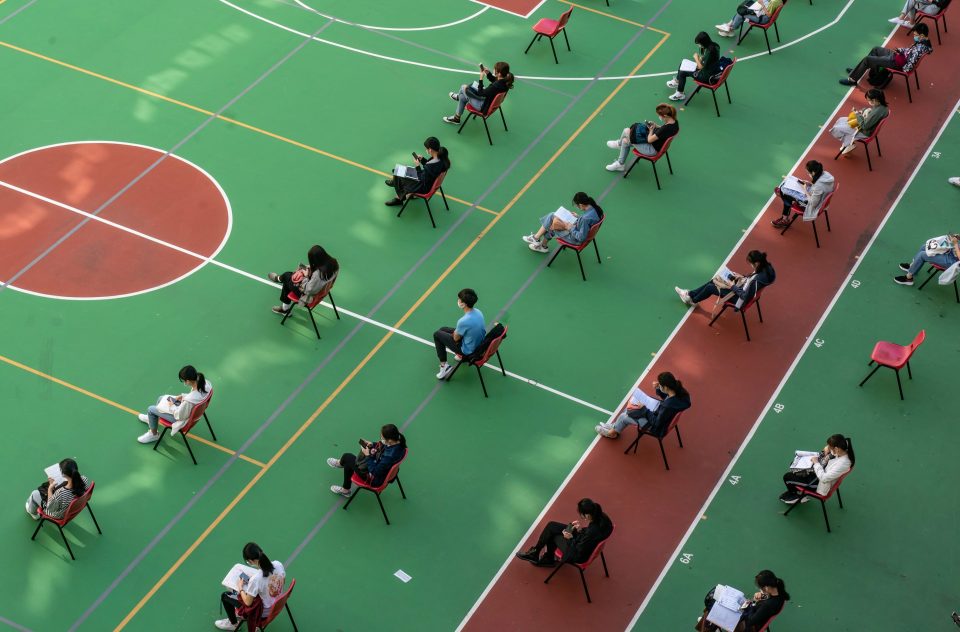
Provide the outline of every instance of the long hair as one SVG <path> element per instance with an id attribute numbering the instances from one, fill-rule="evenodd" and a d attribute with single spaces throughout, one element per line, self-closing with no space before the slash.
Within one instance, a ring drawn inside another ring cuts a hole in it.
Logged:
<path id="1" fill-rule="evenodd" d="M 274 572 L 274 566 L 270 560 L 256 543 L 249 542 L 244 546 L 242 554 L 244 560 L 256 561 L 264 577 L 268 577 Z"/>
<path id="2" fill-rule="evenodd" d="M 308 252 L 308 261 L 311 272 L 316 271 L 320 271 L 321 277 L 329 279 L 333 277 L 339 270 L 339 264 L 337 260 L 328 254 L 326 250 L 320 245 L 314 245 Z"/>
<path id="3" fill-rule="evenodd" d="M 592 206 L 597 212 L 599 218 L 603 220 L 604 212 L 597 202 L 590 196 L 583 192 L 579 192 L 574 195 L 573 200 L 575 204 Z"/>
<path id="4" fill-rule="evenodd" d="M 756 250 L 751 250 L 747 256 L 747 261 L 752 264 L 757 264 L 756 271 L 759 272 L 771 266 L 769 262 L 768 263 L 766 253 Z"/>
<path id="5" fill-rule="evenodd" d="M 436 151 L 438 155 L 439 160 L 443 166 L 442 171 L 447 171 L 451 165 L 448 155 L 448 150 L 442 146 L 437 138 L 430 136 L 424 142 L 424 146 L 426 149 Z"/>
<path id="6" fill-rule="evenodd" d="M 201 394 L 205 394 L 207 391 L 207 386 L 205 378 L 203 374 L 198 372 L 192 365 L 186 365 L 179 371 L 179 379 L 182 381 L 188 380 L 197 382 L 197 389 Z"/>
<path id="7" fill-rule="evenodd" d="M 63 476 L 71 480 L 73 493 L 77 496 L 81 496 L 86 492 L 86 487 L 80 474 L 76 462 L 70 458 L 62 460 L 59 464 L 60 470 Z"/>
<path id="8" fill-rule="evenodd" d="M 718 45 L 712 40 L 707 32 L 701 30 L 696 36 L 694 42 L 699 46 L 705 50 L 711 46 L 718 47 Z"/>
<path id="9" fill-rule="evenodd" d="M 829 437 L 827 441 L 828 446 L 846 451 L 852 467 L 855 463 L 855 456 L 852 444 L 852 439 L 841 434 L 836 434 Z"/>
<path id="10" fill-rule="evenodd" d="M 866 91 L 865 97 L 869 100 L 875 100 L 879 102 L 879 104 L 886 107 L 887 103 L 885 99 L 885 94 L 882 89 L 874 88 Z"/>
<path id="11" fill-rule="evenodd" d="M 785 601 L 789 601 L 790 597 L 786 590 L 783 580 L 779 578 L 770 570 L 763 570 L 755 576 L 755 582 L 758 588 L 771 587 L 776 588 L 779 594 Z"/>
<path id="12" fill-rule="evenodd" d="M 676 121 L 677 115 L 677 111 L 675 107 L 671 105 L 665 103 L 661 103 L 656 106 L 655 110 L 658 115 L 663 116 L 668 116 Z"/>
<path id="13" fill-rule="evenodd" d="M 673 374 L 669 372 L 663 372 L 658 375 L 657 381 L 660 385 L 669 388 L 675 392 L 678 397 L 688 396 L 689 394 L 683 386 L 681 381 L 675 378 Z"/>
<path id="14" fill-rule="evenodd" d="M 609 517 L 603 512 L 600 504 L 595 502 L 588 498 L 583 498 L 578 502 L 577 507 L 578 513 L 586 516 L 590 516 L 592 522 L 599 526 L 603 526 L 610 522 Z"/>
<path id="15" fill-rule="evenodd" d="M 384 424 L 381 429 L 381 436 L 385 439 L 393 441 L 398 441 L 401 448 L 406 449 L 406 440 L 404 436 L 394 424 Z"/>
<path id="16" fill-rule="evenodd" d="M 805 168 L 811 175 L 812 182 L 815 183 L 822 175 L 824 171 L 823 166 L 819 161 L 814 160 L 810 160 L 805 163 Z"/>

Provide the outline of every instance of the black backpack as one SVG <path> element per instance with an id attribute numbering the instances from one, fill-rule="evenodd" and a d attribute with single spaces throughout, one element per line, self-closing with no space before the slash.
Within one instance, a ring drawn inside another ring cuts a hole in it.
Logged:
<path id="1" fill-rule="evenodd" d="M 716 84 L 727 67 L 734 63 L 732 59 L 722 55 L 718 60 L 716 68 L 717 68 L 717 72 L 710 77 L 708 83 L 711 84 Z"/>
<path id="2" fill-rule="evenodd" d="M 867 81 L 871 86 L 881 89 L 887 88 L 894 75 L 884 68 L 879 68 L 877 69 L 871 69 L 868 74 Z"/>
<path id="3" fill-rule="evenodd" d="M 483 340 L 473 352 L 466 359 L 470 361 L 476 361 L 483 357 L 492 342 L 503 334 L 505 329 L 501 323 L 496 322 L 486 334 Z"/>

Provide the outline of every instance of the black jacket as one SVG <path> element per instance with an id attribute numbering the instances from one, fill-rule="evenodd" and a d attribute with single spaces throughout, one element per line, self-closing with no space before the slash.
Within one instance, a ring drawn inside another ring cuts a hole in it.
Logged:
<path id="1" fill-rule="evenodd" d="M 601 519 L 591 523 L 584 529 L 577 529 L 573 531 L 573 537 L 570 541 L 562 560 L 578 563 L 582 563 L 587 561 L 599 543 L 608 538 L 613 530 L 613 525 L 608 516 L 601 514 Z"/>
<path id="2" fill-rule="evenodd" d="M 628 411 L 627 415 L 636 420 L 645 419 L 650 423 L 645 430 L 654 436 L 662 437 L 671 422 L 677 414 L 691 406 L 691 402 L 689 394 L 668 397 L 664 392 L 657 388 L 656 395 L 661 402 L 656 411 L 651 411 L 645 407 L 641 409 Z"/>

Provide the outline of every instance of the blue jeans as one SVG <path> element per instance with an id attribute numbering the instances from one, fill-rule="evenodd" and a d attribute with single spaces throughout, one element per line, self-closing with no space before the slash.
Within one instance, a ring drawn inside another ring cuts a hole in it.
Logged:
<path id="1" fill-rule="evenodd" d="M 932 256 L 926 255 L 925 248 L 921 248 L 919 252 L 914 257 L 907 274 L 911 277 L 915 276 L 923 267 L 925 263 L 934 263 L 945 268 L 950 266 L 957 262 L 958 260 L 955 254 L 952 250 L 946 253 Z"/>
<path id="2" fill-rule="evenodd" d="M 479 111 L 482 111 L 484 100 L 466 96 L 466 85 L 461 85 L 458 97 L 456 116 L 460 117 L 463 113 L 468 103 Z"/>
<path id="3" fill-rule="evenodd" d="M 618 416 L 613 425 L 613 429 L 618 433 L 622 433 L 625 428 L 630 425 L 640 425 L 641 428 L 646 427 L 650 421 L 642 417 L 638 420 L 632 418 L 625 412 Z"/>
<path id="4" fill-rule="evenodd" d="M 751 12 L 749 15 L 745 16 L 737 14 L 732 18 L 731 23 L 732 30 L 736 30 L 740 28 L 745 19 L 750 22 L 756 24 L 764 24 L 769 21 L 770 17 L 766 15 L 758 16 Z"/>
<path id="5" fill-rule="evenodd" d="M 158 418 L 162 418 L 172 423 L 175 422 L 175 418 L 171 414 L 159 412 L 155 405 L 149 407 L 147 412 L 148 420 L 148 426 L 152 432 L 156 433 L 158 429 Z"/>

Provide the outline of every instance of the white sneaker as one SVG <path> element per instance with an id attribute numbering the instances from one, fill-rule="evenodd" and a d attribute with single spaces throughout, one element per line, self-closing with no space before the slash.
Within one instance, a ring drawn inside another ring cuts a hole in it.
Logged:
<path id="1" fill-rule="evenodd" d="M 348 489 L 342 487 L 338 485 L 334 485 L 329 488 L 334 493 L 346 497 L 350 497 L 352 492 Z"/>
<path id="2" fill-rule="evenodd" d="M 960 177 L 952 177 L 948 179 L 948 183 L 952 184 L 952 185 L 960 187 Z"/>
<path id="3" fill-rule="evenodd" d="M 530 244 L 536 243 L 539 241 L 535 236 L 535 235 L 531 233 L 531 234 L 523 236 L 523 238 L 522 238 L 525 243 Z"/>
<path id="4" fill-rule="evenodd" d="M 614 431 L 612 427 L 605 424 L 599 424 L 595 427 L 595 431 L 600 435 L 606 438 L 616 438 L 617 436 L 616 432 Z"/>
<path id="5" fill-rule="evenodd" d="M 844 155 L 849 153 L 855 150 L 856 146 L 855 142 L 851 144 L 843 148 L 841 152 Z"/>
<path id="6" fill-rule="evenodd" d="M 679 287 L 675 287 L 675 291 L 679 296 L 682 301 L 689 306 L 693 306 L 694 304 L 692 300 L 690 299 L 689 292 Z"/>
<path id="7" fill-rule="evenodd" d="M 719 36 L 724 37 L 732 38 L 736 35 L 732 30 L 718 29 L 718 31 L 717 32 Z"/>
<path id="8" fill-rule="evenodd" d="M 545 253 L 549 252 L 549 248 L 539 242 L 529 244 L 529 248 L 533 251 L 541 253 Z"/>
<path id="9" fill-rule="evenodd" d="M 339 459 L 333 458 L 332 457 L 327 459 L 327 463 L 330 467 L 342 469 L 343 467 Z"/>
<path id="10" fill-rule="evenodd" d="M 674 78 L 666 82 L 667 88 L 668 87 L 675 90 L 678 86 L 679 85 L 676 78 Z"/>
<path id="11" fill-rule="evenodd" d="M 36 514 L 31 512 L 30 507 L 30 503 L 28 500 L 25 505 L 25 508 L 28 515 L 34 520 L 39 520 L 39 515 Z"/>
<path id="12" fill-rule="evenodd" d="M 144 414 L 139 414 L 138 417 L 139 420 L 144 423 L 149 423 L 149 420 L 148 415 Z"/>
<path id="13" fill-rule="evenodd" d="M 611 140 L 606 142 L 607 147 L 613 149 L 619 149 L 620 145 L 619 140 Z"/>
<path id="14" fill-rule="evenodd" d="M 914 23 L 907 20 L 901 20 L 900 23 L 903 27 L 910 29 L 914 28 L 915 24 Z"/>
<path id="15" fill-rule="evenodd" d="M 449 376 L 452 372 L 454 370 L 454 366 L 450 364 L 441 365 L 440 369 L 436 376 L 438 380 L 443 380 Z M 531 248 L 533 247 L 531 244 Z"/>
<path id="16" fill-rule="evenodd" d="M 175 434 L 179 432 L 183 427 L 186 423 L 186 421 L 175 421 L 171 428 L 171 434 Z"/>
<path id="17" fill-rule="evenodd" d="M 731 26 L 729 22 L 725 23 L 715 25 L 715 28 L 719 30 L 729 30 Z"/>
<path id="18" fill-rule="evenodd" d="M 900 24 L 902 19 L 898 16 L 888 20 L 888 22 L 895 24 Z"/>
<path id="19" fill-rule="evenodd" d="M 612 172 L 620 172 L 624 171 L 624 165 L 618 161 L 614 161 L 612 164 L 606 165 L 605 169 Z"/>
<path id="20" fill-rule="evenodd" d="M 231 623 L 229 619 L 221 619 L 214 622 L 215 627 L 222 630 L 237 630 L 240 624 L 240 621 L 236 624 Z"/>
<path id="21" fill-rule="evenodd" d="M 149 431 L 138 437 L 138 442 L 145 444 L 153 443 L 159 440 L 159 434 L 155 434 Z"/>
<path id="22" fill-rule="evenodd" d="M 673 94 L 667 98 L 673 101 L 681 101 L 685 99 L 686 98 L 684 93 L 679 91 L 678 91 Z"/>

